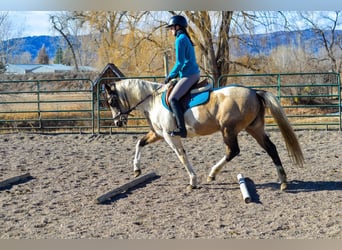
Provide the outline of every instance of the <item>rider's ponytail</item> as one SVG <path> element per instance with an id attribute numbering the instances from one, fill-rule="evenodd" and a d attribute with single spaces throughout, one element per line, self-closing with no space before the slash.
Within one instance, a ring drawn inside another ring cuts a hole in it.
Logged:
<path id="1" fill-rule="evenodd" d="M 189 39 L 191 44 L 194 46 L 195 46 L 191 39 L 191 38 L 187 31 L 185 27 L 180 26 L 180 27 L 179 31 L 183 32 L 188 38 Z"/>

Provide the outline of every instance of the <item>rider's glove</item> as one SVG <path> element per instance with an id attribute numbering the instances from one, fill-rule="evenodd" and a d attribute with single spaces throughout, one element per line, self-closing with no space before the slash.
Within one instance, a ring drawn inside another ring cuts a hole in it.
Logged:
<path id="1" fill-rule="evenodd" d="M 167 84 L 171 79 L 168 77 L 166 77 L 164 81 L 164 84 Z"/>

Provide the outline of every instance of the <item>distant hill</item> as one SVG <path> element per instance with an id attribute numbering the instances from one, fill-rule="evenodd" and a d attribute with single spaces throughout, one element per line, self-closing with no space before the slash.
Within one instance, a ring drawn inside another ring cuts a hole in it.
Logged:
<path id="1" fill-rule="evenodd" d="M 50 58 L 54 58 L 58 47 L 60 47 L 64 48 L 65 44 L 64 39 L 60 36 L 31 36 L 29 37 L 17 38 L 6 41 L 4 43 L 10 46 L 14 44 L 20 45 L 16 47 L 18 48 L 15 52 L 16 55 L 20 55 L 25 52 L 29 52 L 31 55 L 33 60 L 37 57 L 39 50 L 43 47 L 41 46 L 45 45 L 46 51 L 49 57 Z"/>
<path id="2" fill-rule="evenodd" d="M 314 54 L 318 53 L 323 47 L 322 43 L 321 38 L 314 30 L 310 29 L 295 31 L 291 31 L 287 32 L 283 31 L 275 32 L 267 34 L 245 35 L 240 36 L 244 42 L 239 44 L 238 47 L 236 45 L 231 48 L 235 51 L 235 56 L 240 56 L 245 54 L 254 55 L 268 55 L 271 51 L 279 46 L 301 47 L 305 49 L 306 52 Z M 342 37 L 342 30 L 336 30 L 335 37 Z M 331 34 L 327 30 L 325 33 L 327 40 L 331 39 Z"/>
<path id="3" fill-rule="evenodd" d="M 281 45 L 290 46 L 301 46 L 305 48 L 305 50 L 311 53 L 317 53 L 322 46 L 318 39 L 318 35 L 311 29 L 285 32 L 281 31 L 268 34 L 242 35 L 241 36 L 245 42 L 237 45 L 232 42 L 231 52 L 236 56 L 240 56 L 248 54 L 251 55 L 268 55 L 272 50 Z M 30 52 L 32 60 L 36 58 L 39 51 L 44 44 L 50 59 L 54 58 L 58 47 L 65 49 L 65 42 L 61 36 L 34 36 L 32 37 L 26 37 L 13 39 L 3 42 L 9 44 L 20 44 L 19 49 L 15 50 L 15 54 L 20 55 L 25 52 Z M 342 30 L 336 31 L 336 36 L 342 36 Z M 327 37 L 330 37 L 327 31 Z"/>

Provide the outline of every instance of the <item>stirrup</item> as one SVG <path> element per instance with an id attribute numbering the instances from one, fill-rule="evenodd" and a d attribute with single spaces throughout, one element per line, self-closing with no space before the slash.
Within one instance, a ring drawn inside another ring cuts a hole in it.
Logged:
<path id="1" fill-rule="evenodd" d="M 186 138 L 187 136 L 187 132 L 186 130 L 182 130 L 178 128 L 170 132 L 169 133 L 171 137 L 179 136 L 183 138 Z"/>

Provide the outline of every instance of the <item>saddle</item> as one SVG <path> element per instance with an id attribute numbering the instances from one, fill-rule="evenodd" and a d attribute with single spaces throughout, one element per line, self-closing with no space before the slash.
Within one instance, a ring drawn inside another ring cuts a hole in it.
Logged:
<path id="1" fill-rule="evenodd" d="M 209 79 L 205 79 L 201 81 L 197 81 L 190 89 L 181 99 L 180 102 L 183 108 L 183 110 L 186 110 L 192 107 L 200 105 L 206 103 L 209 99 L 210 93 L 213 89 L 213 85 L 207 81 Z M 171 93 L 175 85 L 171 84 L 169 88 L 162 94 L 162 102 L 165 108 L 169 109 L 171 111 L 170 105 L 168 101 L 170 93 Z"/>

